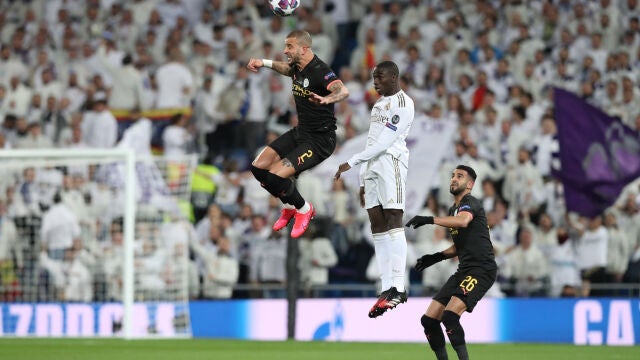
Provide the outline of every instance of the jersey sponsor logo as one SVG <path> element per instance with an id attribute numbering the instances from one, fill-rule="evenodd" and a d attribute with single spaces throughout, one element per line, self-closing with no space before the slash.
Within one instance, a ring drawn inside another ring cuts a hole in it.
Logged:
<path id="1" fill-rule="evenodd" d="M 306 77 L 303 81 L 303 87 L 305 87 L 305 88 L 309 86 L 309 81 Z"/>
<path id="2" fill-rule="evenodd" d="M 399 115 L 395 114 L 397 115 L 393 115 L 392 119 L 391 117 L 391 122 L 394 124 L 398 124 L 400 120 L 400 119 Z"/>
<path id="3" fill-rule="evenodd" d="M 449 228 L 450 235 L 458 235 L 458 230 L 457 228 L 449 227 L 448 230 Z"/>
<path id="4" fill-rule="evenodd" d="M 294 96 L 307 98 L 311 95 L 311 91 L 308 90 L 299 85 L 298 83 L 294 82 L 292 85 L 292 92 Z"/>
<path id="5" fill-rule="evenodd" d="M 388 118 L 389 117 L 385 116 L 383 110 L 377 106 L 374 106 L 371 113 L 370 120 L 373 123 L 379 123 L 383 124 L 387 122 Z"/>
<path id="6" fill-rule="evenodd" d="M 313 155 L 313 153 L 311 149 L 308 150 L 308 151 L 299 156 L 298 157 L 298 166 L 302 165 L 305 161 L 305 158 L 311 158 Z"/>
<path id="7" fill-rule="evenodd" d="M 389 122 L 388 122 L 384 125 L 394 131 L 397 131 L 397 127 Z"/>
<path id="8" fill-rule="evenodd" d="M 331 78 L 337 78 L 334 72 L 330 72 L 324 76 L 324 80 L 329 80 Z"/>

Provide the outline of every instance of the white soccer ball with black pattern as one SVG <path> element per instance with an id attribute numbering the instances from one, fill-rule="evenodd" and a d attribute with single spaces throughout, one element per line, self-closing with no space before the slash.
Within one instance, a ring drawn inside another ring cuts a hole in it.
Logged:
<path id="1" fill-rule="evenodd" d="M 301 2 L 300 0 L 269 0 L 268 2 L 271 8 L 273 13 L 278 16 L 289 16 L 293 14 L 296 9 L 300 6 Z"/>

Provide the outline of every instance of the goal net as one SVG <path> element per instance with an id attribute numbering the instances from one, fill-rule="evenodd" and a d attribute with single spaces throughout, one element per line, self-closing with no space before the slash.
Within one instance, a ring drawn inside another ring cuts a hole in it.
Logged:
<path id="1" fill-rule="evenodd" d="M 122 149 L 101 150 L 93 149 L 68 150 L 20 150 L 0 152 L 0 328 L 0 336 L 63 336 L 182 337 L 191 335 L 188 309 L 190 268 L 188 254 L 188 239 L 192 230 L 186 210 L 190 194 L 190 177 L 195 164 L 193 157 L 175 159 L 153 158 L 137 159 L 131 151 Z"/>

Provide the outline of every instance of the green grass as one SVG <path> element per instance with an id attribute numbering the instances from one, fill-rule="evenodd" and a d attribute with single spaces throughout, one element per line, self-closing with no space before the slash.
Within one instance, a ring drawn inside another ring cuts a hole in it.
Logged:
<path id="1" fill-rule="evenodd" d="M 6 339 L 0 339 L 0 359 L 43 360 L 182 360 L 253 360 L 315 360 L 362 359 L 366 360 L 385 359 L 436 359 L 427 344 L 369 343 L 297 342 L 271 342 L 208 340 L 133 340 L 135 341 L 92 339 L 83 340 L 55 339 Z M 640 359 L 640 347 L 595 347 L 542 344 L 507 344 L 481 345 L 471 344 L 468 349 L 472 360 L 592 360 Z M 457 359 L 456 355 L 448 345 L 450 359 Z"/>

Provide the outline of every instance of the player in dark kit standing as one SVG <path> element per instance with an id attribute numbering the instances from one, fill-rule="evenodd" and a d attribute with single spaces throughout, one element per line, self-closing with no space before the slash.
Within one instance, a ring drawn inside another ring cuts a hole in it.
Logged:
<path id="1" fill-rule="evenodd" d="M 435 224 L 449 228 L 454 244 L 442 252 L 424 255 L 417 262 L 415 268 L 420 271 L 440 261 L 458 256 L 459 264 L 457 271 L 452 275 L 434 297 L 421 321 L 427 339 L 438 360 L 448 360 L 443 332 L 439 322 L 443 323 L 450 341 L 460 360 L 467 360 L 468 356 L 463 329 L 460 323 L 460 317 L 464 311 L 472 312 L 477 303 L 495 282 L 497 269 L 485 213 L 479 200 L 470 195 L 476 178 L 476 172 L 469 166 L 460 165 L 453 171 L 450 183 L 450 192 L 454 195 L 455 203 L 449 210 L 449 217 L 414 216 L 406 225 L 415 228 L 428 224 Z"/>
<path id="2" fill-rule="evenodd" d="M 273 229 L 277 231 L 287 226 L 291 219 L 295 218 L 291 236 L 297 239 L 304 233 L 315 213 L 313 205 L 305 201 L 290 178 L 321 163 L 332 154 L 336 146 L 336 120 L 333 104 L 347 98 L 349 94 L 348 90 L 328 65 L 318 58 L 311 50 L 312 40 L 309 32 L 296 30 L 286 36 L 284 53 L 287 57 L 288 62 L 263 59 L 250 59 L 247 68 L 255 73 L 261 67 L 267 67 L 283 75 L 293 77 L 292 90 L 298 115 L 298 125 L 276 139 L 263 150 L 252 163 L 251 170 L 254 176 L 266 190 L 283 202 L 284 207 L 279 218 L 273 225 Z"/>

